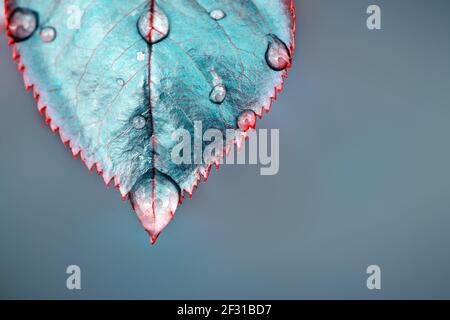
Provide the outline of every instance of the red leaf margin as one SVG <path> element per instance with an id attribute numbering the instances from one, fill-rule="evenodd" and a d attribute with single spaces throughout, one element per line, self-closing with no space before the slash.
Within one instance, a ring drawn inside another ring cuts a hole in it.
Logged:
<path id="1" fill-rule="evenodd" d="M 116 176 L 106 177 L 103 173 L 102 165 L 98 161 L 91 164 L 87 164 L 84 158 L 82 149 L 75 150 L 71 140 L 63 136 L 60 131 L 58 126 L 54 125 L 51 118 L 47 112 L 47 106 L 40 104 L 40 95 L 33 83 L 29 83 L 24 76 L 23 78 L 26 91 L 31 90 L 37 103 L 39 113 L 44 117 L 46 123 L 50 128 L 54 134 L 58 133 L 63 144 L 68 147 L 75 159 L 79 158 L 86 166 L 91 173 L 95 167 L 98 175 L 101 175 L 107 188 L 113 180 L 114 182 L 114 187 L 120 191 L 120 183 Z M 180 201 L 180 205 L 183 201 L 185 196 L 185 190 L 192 199 L 193 192 L 198 186 L 202 177 L 205 183 L 208 179 L 214 163 L 217 171 L 220 166 L 220 162 L 213 161 L 206 165 L 206 169 L 201 174 L 197 169 L 196 178 L 190 188 L 185 188 L 181 190 Z M 8 40 L 8 45 L 12 47 L 12 59 L 17 62 L 19 71 L 23 74 L 26 68 L 22 61 L 21 57 L 17 50 L 15 42 L 8 32 L 9 2 L 12 0 L 5 0 L 4 8 L 6 25 L 5 29 Z M 265 113 L 269 113 L 271 109 L 273 102 L 277 100 L 278 94 L 282 92 L 285 80 L 288 76 L 288 70 L 293 65 L 289 65 L 287 69 L 282 71 L 282 81 L 276 86 L 267 106 L 261 106 L 260 111 L 256 113 L 261 120 Z M 282 0 L 289 9 L 292 17 L 291 39 L 290 48 L 291 55 L 293 58 L 296 47 L 295 38 L 297 30 L 297 18 L 294 0 Z M 228 154 L 230 148 L 237 144 L 238 150 L 247 137 L 245 133 L 240 136 L 238 140 L 234 140 L 224 148 L 223 153 Z M 127 200 L 129 192 L 125 193 L 120 192 L 123 200 Z"/>

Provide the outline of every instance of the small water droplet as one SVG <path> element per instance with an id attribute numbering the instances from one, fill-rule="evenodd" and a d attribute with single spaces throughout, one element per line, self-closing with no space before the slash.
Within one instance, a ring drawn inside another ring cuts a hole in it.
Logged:
<path id="1" fill-rule="evenodd" d="M 36 30 L 39 22 L 38 14 L 34 11 L 29 9 L 23 8 L 18 7 L 11 12 L 8 19 L 8 34 L 17 42 L 26 40 L 32 36 Z"/>
<path id="2" fill-rule="evenodd" d="M 133 119 L 132 123 L 134 128 L 139 129 L 143 129 L 146 125 L 146 119 L 142 116 L 137 116 Z"/>
<path id="3" fill-rule="evenodd" d="M 216 9 L 210 12 L 210 17 L 215 20 L 218 21 L 226 17 L 226 15 L 224 11 L 220 9 Z"/>
<path id="4" fill-rule="evenodd" d="M 145 59 L 145 53 L 140 51 L 139 53 L 138 51 L 136 57 L 138 61 L 144 61 Z"/>
<path id="5" fill-rule="evenodd" d="M 137 26 L 140 34 L 148 43 L 154 44 L 164 39 L 168 35 L 170 27 L 169 26 L 169 21 L 167 16 L 159 7 L 155 5 L 152 13 L 149 7 L 146 8 L 144 13 L 139 18 Z"/>
<path id="6" fill-rule="evenodd" d="M 290 51 L 285 43 L 276 36 L 271 34 L 270 37 L 268 48 L 266 52 L 266 60 L 268 64 L 272 69 L 276 71 L 280 71 L 284 70 L 289 67 L 290 67 L 291 63 L 291 55 Z"/>
<path id="7" fill-rule="evenodd" d="M 256 125 L 256 113 L 250 110 L 245 110 L 239 117 L 237 123 L 240 130 L 244 131 L 244 132 L 249 130 L 250 129 L 255 129 Z"/>
<path id="8" fill-rule="evenodd" d="M 225 86 L 221 84 L 217 85 L 212 89 L 212 90 L 210 94 L 210 99 L 213 103 L 220 104 L 225 100 L 227 92 Z"/>
<path id="9" fill-rule="evenodd" d="M 41 29 L 40 34 L 42 41 L 47 42 L 52 42 L 56 37 L 56 33 L 57 35 L 55 28 L 54 28 L 50 26 L 49 27 L 45 27 Z"/>
<path id="10" fill-rule="evenodd" d="M 125 85 L 125 81 L 122 79 L 120 78 L 116 80 L 116 81 L 118 85 L 123 87 Z"/>

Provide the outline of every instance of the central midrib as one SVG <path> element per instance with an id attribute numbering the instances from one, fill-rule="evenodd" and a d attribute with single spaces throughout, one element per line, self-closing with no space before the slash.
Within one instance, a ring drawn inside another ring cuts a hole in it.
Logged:
<path id="1" fill-rule="evenodd" d="M 152 193 L 151 191 L 152 211 L 154 221 L 156 221 L 155 206 L 156 169 L 155 160 L 156 147 L 155 134 L 154 122 L 153 115 L 153 109 L 151 97 L 151 61 L 153 50 L 152 42 L 154 27 L 153 29 L 154 19 L 155 0 L 150 0 L 150 19 L 149 23 L 150 27 L 148 43 L 149 48 L 148 49 L 149 53 L 148 58 L 148 102 L 149 116 L 149 120 L 151 127 L 151 137 L 152 145 L 150 159 L 152 167 L 151 180 L 151 184 Z"/>

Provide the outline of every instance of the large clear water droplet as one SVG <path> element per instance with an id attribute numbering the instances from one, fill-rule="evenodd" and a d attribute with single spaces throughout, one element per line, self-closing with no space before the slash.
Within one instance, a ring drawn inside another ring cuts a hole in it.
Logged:
<path id="1" fill-rule="evenodd" d="M 210 12 L 210 17 L 215 20 L 218 21 L 218 20 L 222 20 L 226 15 L 224 11 L 220 9 L 216 9 Z"/>
<path id="2" fill-rule="evenodd" d="M 225 100 L 227 92 L 225 86 L 221 84 L 217 85 L 212 89 L 212 90 L 210 94 L 210 99 L 213 103 L 220 104 Z"/>
<path id="3" fill-rule="evenodd" d="M 237 122 L 238 126 L 239 129 L 245 132 L 251 129 L 255 129 L 256 125 L 256 113 L 251 110 L 245 110 L 239 117 Z"/>
<path id="4" fill-rule="evenodd" d="M 150 235 L 153 244 L 160 233 L 169 223 L 172 219 L 178 206 L 180 197 L 178 188 L 172 179 L 156 170 L 154 177 L 149 173 L 134 186 L 130 194 L 130 198 L 132 205 L 145 229 Z"/>
<path id="5" fill-rule="evenodd" d="M 18 7 L 12 11 L 8 18 L 8 32 L 9 36 L 13 38 L 17 42 L 26 40 L 32 36 L 36 30 L 39 23 L 39 18 L 38 14 L 34 11 L 29 9 L 23 8 Z"/>
<path id="6" fill-rule="evenodd" d="M 40 34 L 40 38 L 45 42 L 52 42 L 56 37 L 56 32 L 55 28 L 51 27 L 45 27 L 41 29 Z"/>
<path id="7" fill-rule="evenodd" d="M 269 43 L 268 48 L 266 52 L 266 60 L 268 64 L 273 70 L 277 71 L 281 71 L 286 69 L 286 68 L 290 67 L 291 63 L 291 55 L 290 51 L 285 43 L 276 36 L 274 35 L 270 35 Z"/>
<path id="8" fill-rule="evenodd" d="M 152 44 L 156 43 L 164 39 L 168 35 L 170 27 L 169 26 L 169 21 L 167 16 L 159 7 L 155 5 L 153 11 L 147 7 L 144 12 L 140 17 L 138 21 L 138 29 L 141 36 L 148 42 Z"/>

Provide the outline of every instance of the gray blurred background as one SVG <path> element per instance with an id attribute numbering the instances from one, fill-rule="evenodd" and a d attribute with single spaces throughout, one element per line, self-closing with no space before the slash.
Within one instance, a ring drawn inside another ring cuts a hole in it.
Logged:
<path id="1" fill-rule="evenodd" d="M 260 127 L 281 128 L 281 172 L 276 176 L 260 176 L 258 166 L 225 166 L 215 173 L 178 210 L 175 218 L 153 247 L 127 202 L 123 202 L 116 190 L 105 188 L 101 178 L 87 171 L 49 130 L 38 113 L 31 93 L 26 91 L 3 34 L 0 39 L 0 268 L 0 298 L 134 298 L 165 299 L 268 298 L 273 299 L 332 298 L 450 298 L 450 150 L 449 146 L 450 128 L 450 2 L 445 0 L 372 0 L 304 0 L 298 7 L 298 51 L 284 91 L 268 116 L 258 123 Z M 82 291 L 66 290 L 66 267 L 71 264 L 80 265 L 82 273 Z M 379 4 L 382 9 L 382 31 L 369 31 L 366 26 L 368 4 Z M 373 264 L 380 265 L 382 272 L 382 290 L 369 291 L 366 286 L 366 267 Z"/>

